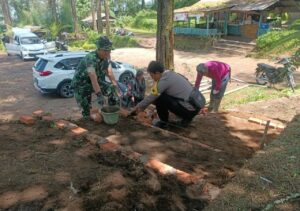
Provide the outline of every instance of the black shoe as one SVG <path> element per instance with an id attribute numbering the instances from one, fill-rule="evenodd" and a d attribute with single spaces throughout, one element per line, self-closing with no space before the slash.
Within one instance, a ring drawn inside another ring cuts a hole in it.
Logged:
<path id="1" fill-rule="evenodd" d="M 154 123 L 153 122 L 153 126 L 163 129 L 166 129 L 168 125 L 167 123 L 159 120 L 160 121 L 158 121 Z"/>
<path id="2" fill-rule="evenodd" d="M 188 127 L 190 125 L 191 121 L 192 120 L 183 119 L 181 120 L 179 125 L 182 127 Z"/>

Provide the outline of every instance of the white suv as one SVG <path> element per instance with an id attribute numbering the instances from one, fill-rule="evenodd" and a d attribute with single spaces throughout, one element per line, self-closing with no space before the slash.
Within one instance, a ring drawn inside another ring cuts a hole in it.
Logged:
<path id="1" fill-rule="evenodd" d="M 51 54 L 40 56 L 36 63 L 34 64 L 33 68 L 33 75 L 34 85 L 36 89 L 42 93 L 56 93 L 65 98 L 69 98 L 74 96 L 74 92 L 71 86 L 71 82 L 74 75 L 76 69 L 80 61 L 88 52 L 60 52 L 62 53 Z M 134 66 L 123 62 L 112 61 L 112 68 L 114 76 L 116 80 L 122 83 L 126 83 L 130 80 L 136 75 L 136 71 L 134 68 Z M 107 78 L 105 79 L 108 81 L 110 80 Z"/>

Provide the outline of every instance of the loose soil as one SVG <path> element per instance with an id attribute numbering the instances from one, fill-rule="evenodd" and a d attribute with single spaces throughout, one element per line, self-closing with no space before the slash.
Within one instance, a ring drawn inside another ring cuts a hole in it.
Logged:
<path id="1" fill-rule="evenodd" d="M 74 136 L 69 131 L 56 129 L 53 124 L 39 121 L 33 126 L 27 126 L 17 123 L 9 122 L 0 124 L 1 135 L 0 164 L 1 171 L 0 176 L 0 208 L 10 210 L 40 210 L 44 209 L 51 210 L 59 209 L 92 210 L 200 210 L 206 205 L 204 201 L 191 197 L 187 191 L 187 187 L 171 176 L 162 177 L 146 167 L 140 162 L 127 159 L 121 152 L 105 152 L 92 145 L 82 136 Z M 201 117 L 196 119 L 190 129 L 176 129 L 179 136 L 153 128 L 142 125 L 131 119 L 123 119 L 114 127 L 81 120 L 76 123 L 80 126 L 111 141 L 120 145 L 125 149 L 131 149 L 142 154 L 142 160 L 154 158 L 179 169 L 201 178 L 219 187 L 223 187 L 243 164 L 258 148 L 259 142 L 262 136 L 263 127 L 246 121 L 229 113 L 218 114 L 210 114 L 205 117 L 206 121 Z M 269 140 L 278 133 L 274 130 L 270 130 Z M 203 147 L 201 143 L 209 145 L 209 148 Z M 206 128 L 215 128 L 210 130 Z"/>
<path id="2" fill-rule="evenodd" d="M 142 163 L 129 160 L 119 153 L 103 152 L 81 137 L 75 137 L 65 131 L 50 127 L 49 123 L 38 122 L 32 128 L 18 123 L 0 123 L 1 136 L 0 165 L 0 209 L 7 210 L 119 210 L 178 210 L 182 208 L 190 210 L 201 210 L 204 206 L 204 202 L 200 200 L 194 200 L 188 198 L 183 185 L 171 176 L 162 178 L 151 170 L 144 168 Z"/>

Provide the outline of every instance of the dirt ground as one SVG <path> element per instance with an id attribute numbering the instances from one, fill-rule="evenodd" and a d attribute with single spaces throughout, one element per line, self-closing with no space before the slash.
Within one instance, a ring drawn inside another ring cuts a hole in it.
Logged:
<path id="1" fill-rule="evenodd" d="M 118 152 L 106 152 L 98 149 L 81 136 L 75 136 L 65 130 L 58 130 L 53 124 L 39 121 L 33 126 L 27 126 L 14 122 L 0 123 L 0 129 L 1 133 L 0 166 L 2 170 L 0 174 L 0 208 L 7 210 L 54 210 L 58 209 L 109 210 L 201 210 L 206 204 L 203 200 L 191 197 L 188 192 L 188 188 L 171 176 L 162 177 L 153 171 L 145 167 L 140 163 L 128 159 Z M 262 135 L 264 127 L 240 118 L 238 114 L 223 113 L 219 115 L 213 114 L 207 115 L 205 123 L 200 116 L 195 120 L 191 129 L 175 130 L 180 135 L 169 134 L 157 129 L 144 126 L 131 119 L 123 119 L 113 128 L 104 124 L 97 125 L 93 122 L 80 120 L 75 122 L 80 126 L 111 141 L 120 145 L 125 149 L 130 149 L 143 155 L 143 159 L 155 159 L 203 179 L 212 184 L 221 188 L 233 178 L 236 172 L 253 154 L 258 148 Z M 278 133 L 271 129 L 268 137 L 269 141 Z M 209 146 L 209 148 L 203 147 L 203 143 Z M 206 130 L 211 127 L 215 130 Z"/>
<path id="2" fill-rule="evenodd" d="M 9 57 L 2 53 L 0 56 L 0 83 L 1 87 L 0 98 L 0 119 L 17 119 L 20 114 L 28 113 L 41 108 L 58 116 L 67 117 L 71 117 L 75 119 L 81 117 L 74 99 L 65 99 L 61 98 L 56 95 L 42 95 L 34 89 L 32 79 L 32 67 L 35 61 L 28 61 L 24 62 L 17 57 Z M 181 72 L 193 82 L 195 79 L 195 68 L 198 63 L 211 59 L 224 61 L 229 63 L 233 66 L 233 71 L 232 75 L 249 82 L 253 82 L 254 78 L 253 72 L 254 72 L 256 64 L 262 61 L 235 55 L 226 55 L 216 52 L 198 52 L 200 53 L 191 52 L 175 51 L 175 57 L 176 71 Z M 132 64 L 139 68 L 146 67 L 149 62 L 155 58 L 155 49 L 151 48 L 125 48 L 123 49 L 117 49 L 112 52 L 112 56 L 115 60 L 124 61 Z"/>
<path id="3" fill-rule="evenodd" d="M 64 130 L 58 130 L 53 123 L 47 123 L 39 121 L 32 127 L 22 125 L 15 121 L 22 114 L 30 114 L 34 111 L 40 109 L 52 113 L 55 117 L 72 119 L 80 126 L 113 142 L 120 145 L 125 149 L 130 149 L 142 154 L 145 160 L 153 158 L 200 178 L 220 188 L 224 187 L 236 174 L 239 170 L 254 154 L 258 150 L 263 134 L 264 126 L 254 124 L 247 121 L 247 117 L 253 115 L 243 113 L 252 111 L 260 115 L 266 115 L 282 121 L 289 121 L 293 115 L 298 113 L 299 97 L 274 101 L 267 104 L 260 104 L 267 106 L 260 109 L 255 105 L 242 106 L 231 112 L 196 117 L 190 129 L 176 128 L 169 128 L 171 132 L 175 132 L 177 135 L 142 125 L 131 119 L 123 119 L 114 127 L 103 124 L 99 125 L 89 121 L 78 120 L 80 114 L 74 99 L 64 99 L 54 95 L 42 95 L 34 89 L 32 81 L 32 69 L 33 61 L 24 62 L 16 57 L 9 57 L 0 53 L 0 121 L 1 142 L 0 158 L 0 210 L 146 210 L 202 210 L 207 203 L 201 199 L 190 196 L 189 188 L 171 176 L 163 177 L 143 165 L 141 162 L 129 160 L 118 152 L 104 152 L 92 145 L 83 137 L 77 137 Z M 233 70 L 232 75 L 248 82 L 254 82 L 253 73 L 258 62 L 267 62 L 263 60 L 257 60 L 240 56 L 224 54 L 220 52 L 191 52 L 175 51 L 175 63 L 176 71 L 182 73 L 192 81 L 195 77 L 195 68 L 198 63 L 208 60 L 220 60 L 231 64 Z M 155 59 L 155 50 L 149 46 L 149 48 L 141 48 L 119 49 L 113 51 L 112 58 L 130 63 L 140 68 L 146 67 L 149 62 Z M 278 131 L 270 128 L 268 138 L 268 143 L 278 135 Z M 241 85 L 234 83 L 233 88 Z M 290 112 L 285 112 L 286 106 Z M 300 76 L 297 72 L 296 79 Z"/>

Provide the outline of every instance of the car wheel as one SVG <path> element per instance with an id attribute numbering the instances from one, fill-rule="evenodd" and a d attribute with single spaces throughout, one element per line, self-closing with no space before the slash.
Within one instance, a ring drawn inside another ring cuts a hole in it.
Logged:
<path id="1" fill-rule="evenodd" d="M 74 96 L 74 90 L 72 86 L 71 85 L 71 81 L 64 81 L 66 82 L 62 82 L 59 87 L 58 90 L 59 95 L 62 97 L 66 98 L 70 98 Z"/>
<path id="2" fill-rule="evenodd" d="M 25 61 L 24 54 L 23 56 L 22 52 L 20 56 L 23 61 Z"/>
<path id="3" fill-rule="evenodd" d="M 123 84 L 127 85 L 130 81 L 131 80 L 134 78 L 133 74 L 129 72 L 126 72 L 122 74 L 119 78 L 119 82 L 123 83 Z"/>

